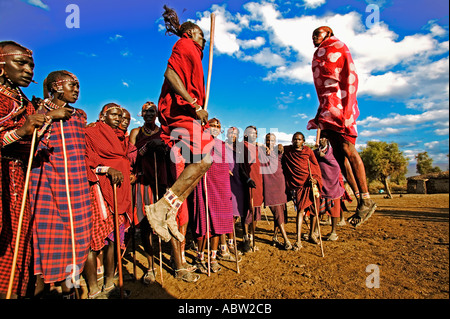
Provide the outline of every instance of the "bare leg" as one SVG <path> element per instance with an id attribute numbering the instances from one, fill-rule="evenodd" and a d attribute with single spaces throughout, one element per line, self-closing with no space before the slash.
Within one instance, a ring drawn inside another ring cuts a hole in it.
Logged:
<path id="1" fill-rule="evenodd" d="M 97 276 L 97 257 L 99 252 L 97 251 L 93 251 L 91 250 L 88 255 L 87 260 L 86 260 L 83 273 L 89 288 L 89 296 L 93 296 L 99 294 L 100 292 L 100 288 L 98 287 Z"/>
<path id="2" fill-rule="evenodd" d="M 104 285 L 106 289 L 111 288 L 114 284 L 114 276 L 116 264 L 115 259 L 115 246 L 113 242 L 109 240 L 108 241 L 108 245 L 107 245 L 103 248 L 104 256 Z M 120 258 L 120 256 L 117 257 Z"/>
<path id="3" fill-rule="evenodd" d="M 157 203 L 145 206 L 146 214 L 152 228 L 161 238 L 167 242 L 174 236 L 180 241 L 184 241 L 184 235 L 179 230 L 176 221 L 176 217 L 177 207 L 176 209 L 163 198 L 161 198 Z M 211 155 L 208 154 L 199 162 L 191 164 L 186 167 L 172 186 L 171 189 L 175 197 L 175 202 L 182 203 L 189 195 L 212 164 L 211 159 Z"/>

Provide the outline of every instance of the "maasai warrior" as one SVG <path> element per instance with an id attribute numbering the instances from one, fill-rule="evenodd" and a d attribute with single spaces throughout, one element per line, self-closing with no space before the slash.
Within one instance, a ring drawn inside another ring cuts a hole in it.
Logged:
<path id="1" fill-rule="evenodd" d="M 167 242 L 173 235 L 182 242 L 185 237 L 179 232 L 176 217 L 177 211 L 181 205 L 211 165 L 211 150 L 214 144 L 212 136 L 204 131 L 202 124 L 207 122 L 208 114 L 202 107 L 205 102 L 205 90 L 202 60 L 205 43 L 203 32 L 197 25 L 191 22 L 186 22 L 180 25 L 176 12 L 164 5 L 165 11 L 163 15 L 167 31 L 180 37 L 174 46 L 168 64 L 158 104 L 158 115 L 162 130 L 161 137 L 169 147 L 177 146 L 181 149 L 181 153 L 188 164 L 172 186 L 157 203 L 146 207 L 147 216 L 154 231 Z"/>
<path id="2" fill-rule="evenodd" d="M 75 75 L 67 71 L 56 71 L 49 74 L 44 82 L 44 98 L 43 105 L 37 112 L 43 114 L 56 109 L 63 109 L 67 114 L 67 118 L 62 122 L 53 120 L 46 129 L 38 146 L 35 163 L 36 167 L 32 169 L 30 190 L 34 220 L 33 238 L 34 254 L 34 273 L 37 277 L 36 295 L 42 294 L 44 284 L 60 283 L 64 298 L 74 297 L 73 285 L 70 274 L 75 271 L 75 279 L 79 277 L 83 269 L 89 250 L 92 224 L 91 217 L 91 205 L 85 157 L 86 148 L 85 139 L 85 133 L 86 115 L 84 111 L 72 107 L 67 103 L 76 103 L 79 93 L 79 83 Z M 73 265 L 72 245 L 74 245 L 76 265 Z M 65 159 L 67 159 L 67 181 L 65 174 Z M 69 195 L 66 190 L 66 182 L 69 189 Z M 72 244 L 72 228 L 74 236 Z M 70 219 L 72 217 L 73 229 Z M 64 134 L 64 145 L 62 131 Z"/>
<path id="3" fill-rule="evenodd" d="M 257 143 L 257 130 L 255 126 L 248 126 L 244 132 L 244 160 L 243 167 L 245 172 L 243 175 L 248 187 L 248 190 L 246 204 L 246 215 L 243 219 L 244 238 L 244 252 L 249 252 L 254 244 L 254 239 L 252 235 L 256 229 L 257 221 L 261 220 L 261 207 L 263 203 L 263 179 L 261 173 L 260 153 L 265 151 Z M 257 250 L 256 245 L 253 249 Z"/>
<path id="4" fill-rule="evenodd" d="M 130 133 L 128 133 L 128 128 L 130 124 L 131 120 L 131 115 L 128 110 L 122 107 L 122 120 L 119 126 L 119 129 L 123 131 L 125 135 L 126 142 L 128 145 L 128 152 L 127 156 L 130 161 L 130 180 L 131 184 L 134 184 L 136 177 L 134 173 L 133 172 L 133 168 L 132 168 L 136 160 L 137 152 L 136 148 L 133 144 L 129 142 L 130 140 Z"/>
<path id="5" fill-rule="evenodd" d="M 132 218 L 131 203 L 131 186 L 129 181 L 130 171 L 130 163 L 127 156 L 128 147 L 124 132 L 118 128 L 122 119 L 122 108 L 114 103 L 107 103 L 102 110 L 100 120 L 86 129 L 86 159 L 88 166 L 88 179 L 91 184 L 90 188 L 92 204 L 92 220 L 93 226 L 90 252 L 85 267 L 85 274 L 89 288 L 89 298 L 98 298 L 116 292 L 113 280 L 116 266 L 114 244 L 115 238 L 114 215 L 114 199 L 113 184 L 116 184 L 120 234 L 120 248 L 125 249 L 124 236 Z M 103 250 L 104 280 L 103 295 L 97 284 L 97 257 L 100 250 Z"/>
<path id="6" fill-rule="evenodd" d="M 193 225 L 198 243 L 198 248 L 196 262 L 198 271 L 202 273 L 207 273 L 208 269 L 207 260 L 204 255 L 204 251 L 206 248 L 207 240 L 211 240 L 210 268 L 213 273 L 217 272 L 221 269 L 217 260 L 217 253 L 220 235 L 233 233 L 233 221 L 232 198 L 230 184 L 228 159 L 231 155 L 231 151 L 225 146 L 225 143 L 218 138 L 221 132 L 221 125 L 218 119 L 214 118 L 209 121 L 210 131 L 215 143 L 212 152 L 213 163 L 207 173 L 206 178 L 206 189 L 205 186 L 205 175 L 194 189 L 193 196 Z M 207 229 L 206 218 L 209 218 L 209 233 L 207 233 Z M 208 213 L 206 210 L 206 204 L 208 204 Z"/>
<path id="7" fill-rule="evenodd" d="M 19 87 L 28 87 L 33 78 L 34 72 L 34 63 L 32 55 L 32 51 L 13 41 L 2 41 L 0 45 L 0 141 L 1 145 L 0 174 L 1 182 L 0 191 L 1 195 L 0 210 L 0 298 L 4 298 L 7 294 L 11 272 L 22 200 L 24 192 L 26 170 L 31 144 L 31 136 L 34 131 L 53 118 L 58 120 L 65 117 L 64 111 L 60 110 L 49 112 L 49 116 L 42 114 L 35 114 L 35 108 Z M 31 210 L 29 198 L 27 195 L 21 231 L 14 279 L 11 293 L 11 297 L 16 298 L 25 295 L 27 285 L 29 281 L 29 267 L 31 259 L 32 249 L 31 241 L 32 231 Z"/>
<path id="8" fill-rule="evenodd" d="M 313 185 L 317 185 L 320 190 L 322 186 L 321 172 L 315 156 L 313 152 L 308 146 L 304 145 L 304 135 L 300 132 L 296 132 L 293 136 L 292 141 L 292 145 L 285 146 L 282 159 L 283 171 L 285 175 L 286 185 L 287 191 L 292 193 L 292 196 L 297 209 L 297 241 L 294 245 L 294 250 L 302 249 L 301 240 L 301 228 L 304 214 L 308 212 L 315 214 L 314 209 L 314 203 L 314 199 L 318 208 L 321 201 L 313 196 Z M 319 243 L 318 237 L 320 234 L 315 233 L 316 224 L 313 216 L 311 223 L 309 240 L 314 243 Z M 309 166 L 310 166 L 312 178 L 310 178 Z"/>
<path id="9" fill-rule="evenodd" d="M 355 147 L 357 132 L 356 120 L 359 115 L 357 99 L 358 78 L 353 60 L 348 48 L 344 43 L 335 37 L 330 27 L 322 26 L 313 31 L 313 43 L 317 49 L 314 54 L 312 66 L 314 81 L 320 104 L 315 118 L 308 122 L 307 129 L 320 129 L 329 140 L 333 148 L 334 155 L 346 179 L 357 196 L 358 204 L 355 214 L 349 218 L 350 223 L 356 227 L 361 225 L 372 215 L 376 208 L 376 204 L 370 199 L 367 184 L 364 165 Z"/>
<path id="10" fill-rule="evenodd" d="M 265 136 L 266 142 L 266 152 L 260 155 L 265 158 L 261 165 L 263 180 L 263 185 L 264 205 L 270 208 L 275 220 L 274 227 L 274 233 L 272 243 L 274 246 L 281 245 L 277 236 L 278 231 L 280 231 L 284 240 L 284 249 L 289 250 L 293 248 L 287 236 L 284 225 L 287 223 L 287 205 L 286 184 L 281 162 L 283 152 L 283 148 L 281 144 L 277 146 L 276 141 L 276 137 L 274 133 L 269 133 Z"/>
<path id="11" fill-rule="evenodd" d="M 327 236 L 327 240 L 336 241 L 338 238 L 336 227 L 339 221 L 341 213 L 341 198 L 344 194 L 345 189 L 341 186 L 340 179 L 341 172 L 339 165 L 334 157 L 332 147 L 327 139 L 321 136 L 319 146 L 314 152 L 320 167 L 322 176 L 322 183 L 321 198 L 320 213 L 328 213 L 331 217 L 331 221 L 332 229 L 331 233 Z"/>
<path id="12" fill-rule="evenodd" d="M 133 198 L 135 213 L 134 219 L 140 230 L 141 239 L 148 262 L 148 267 L 142 278 L 143 284 L 150 284 L 156 280 L 156 268 L 154 264 L 153 232 L 145 215 L 144 205 L 149 205 L 156 202 L 157 196 L 162 196 L 170 185 L 169 155 L 167 146 L 161 139 L 161 130 L 155 123 L 157 113 L 156 106 L 153 102 L 146 102 L 142 107 L 141 114 L 144 120 L 144 125 L 130 131 L 130 143 L 134 144 L 137 150 L 136 162 L 133 171 L 136 176 L 136 182 L 133 188 Z M 171 242 L 174 261 L 176 278 L 189 282 L 195 282 L 199 275 L 193 275 L 183 264 L 180 247 L 180 242 L 174 238 L 171 238 Z"/>
<path id="13" fill-rule="evenodd" d="M 239 129 L 236 127 L 230 127 L 227 131 L 226 147 L 231 150 L 231 155 L 228 159 L 230 174 L 230 184 L 232 199 L 232 205 L 234 224 L 240 218 L 246 216 L 245 208 L 246 208 L 245 202 L 246 198 L 245 195 L 246 187 L 242 181 L 241 176 L 243 168 L 243 143 L 239 142 Z M 218 255 L 219 259 L 227 261 L 235 261 L 237 245 L 236 239 L 233 232 L 225 235 L 221 236 L 220 246 L 220 250 Z M 238 255 L 242 255 L 242 251 L 237 251 Z"/>

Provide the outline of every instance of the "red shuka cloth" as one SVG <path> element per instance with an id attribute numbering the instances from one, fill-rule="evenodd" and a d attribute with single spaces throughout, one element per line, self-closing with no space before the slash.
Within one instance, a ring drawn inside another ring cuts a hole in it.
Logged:
<path id="1" fill-rule="evenodd" d="M 158 104 L 158 117 L 161 124 L 162 132 L 161 137 L 165 143 L 171 147 L 176 143 L 180 142 L 190 149 L 191 153 L 195 155 L 205 154 L 209 152 L 214 145 L 213 138 L 210 134 L 204 131 L 205 128 L 196 119 L 195 107 L 190 104 L 179 95 L 174 93 L 169 81 L 165 80 L 163 84 Z M 192 98 L 197 99 L 197 104 L 204 105 L 205 101 L 205 93 L 204 76 L 202 64 L 203 51 L 197 43 L 184 34 L 175 44 L 168 62 L 168 67 L 174 70 L 180 78 L 185 87 Z M 184 148 L 180 144 L 179 148 Z"/>
<path id="2" fill-rule="evenodd" d="M 56 121 L 51 124 L 51 131 L 46 132 L 37 148 L 37 166 L 32 169 L 30 179 L 30 193 L 32 204 L 34 220 L 33 234 L 34 256 L 34 275 L 41 274 L 45 283 L 64 281 L 71 273 L 73 268 L 67 266 L 72 264 L 72 247 L 69 209 L 66 188 L 66 182 L 68 183 L 73 221 L 75 241 L 75 249 L 76 273 L 82 273 L 90 246 L 92 221 L 91 214 L 91 205 L 85 155 L 85 124 L 86 120 L 85 113 L 77 108 L 70 119 L 63 121 L 63 128 L 65 140 L 65 149 L 63 148 L 60 121 Z M 66 152 L 67 158 L 68 181 L 65 177 L 64 152 Z M 38 113 L 44 113 L 47 109 L 40 109 Z"/>
<path id="3" fill-rule="evenodd" d="M 322 178 L 320 168 L 316 158 L 312 150 L 304 145 L 302 150 L 295 150 L 293 146 L 289 145 L 284 147 L 284 151 L 282 159 L 283 171 L 285 175 L 286 187 L 289 191 L 296 190 L 296 202 L 299 210 L 305 209 L 313 204 L 312 198 L 313 200 L 311 185 L 309 181 L 310 173 L 309 174 L 308 159 L 310 163 L 312 177 L 317 180 L 319 191 L 322 189 Z"/>
<path id="4" fill-rule="evenodd" d="M 108 166 L 113 168 L 122 172 L 124 179 L 123 183 L 117 185 L 117 201 L 119 213 L 128 215 L 128 221 L 132 219 L 131 202 L 131 186 L 129 182 L 130 178 L 130 163 L 127 156 L 128 150 L 124 132 L 119 129 L 113 129 L 108 125 L 98 120 L 94 126 L 86 128 L 86 160 L 89 167 L 88 172 L 88 177 L 89 181 L 94 183 L 98 181 L 104 198 L 109 206 L 114 210 L 114 203 L 113 186 L 109 178 L 104 174 L 97 175 L 92 171 L 98 166 Z"/>
<path id="5" fill-rule="evenodd" d="M 0 293 L 5 294 L 7 293 L 11 271 L 22 199 L 24 194 L 24 190 L 26 174 L 26 169 L 31 144 L 29 136 L 4 147 L 0 148 L 0 177 L 1 181 L 0 190 L 1 195 L 0 208 Z M 29 196 L 27 197 L 23 218 L 19 244 L 19 248 L 15 273 L 15 278 L 12 289 L 12 294 L 16 294 L 24 297 L 29 279 L 29 269 L 32 253 L 32 227 L 31 210 Z M 34 106 L 24 97 L 24 105 L 25 111 L 19 115 L 8 119 L 2 122 L 0 128 L 0 141 L 2 147 L 3 137 L 6 132 L 16 129 L 22 126 L 25 122 L 27 115 L 35 113 Z M 6 117 L 17 105 L 20 98 L 15 94 L 11 97 L 0 93 L 0 119 Z"/>
<path id="6" fill-rule="evenodd" d="M 333 35 L 332 37 L 322 42 L 315 52 L 313 58 L 312 67 L 314 82 L 320 105 L 316 117 L 308 122 L 307 129 L 317 129 L 318 127 L 324 130 L 328 129 L 343 134 L 349 142 L 355 143 L 357 135 L 357 129 L 356 120 L 359 116 L 359 112 L 357 100 L 358 78 L 352 57 L 347 46 Z"/>

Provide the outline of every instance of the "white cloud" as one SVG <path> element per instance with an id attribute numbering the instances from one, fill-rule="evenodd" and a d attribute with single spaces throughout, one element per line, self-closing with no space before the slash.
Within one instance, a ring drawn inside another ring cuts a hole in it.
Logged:
<path id="1" fill-rule="evenodd" d="M 304 4 L 306 8 L 311 8 L 313 9 L 322 6 L 324 3 L 325 5 L 326 0 L 303 0 L 305 4 Z"/>
<path id="2" fill-rule="evenodd" d="M 405 128 L 395 128 L 387 127 L 377 131 L 371 131 L 365 130 L 360 132 L 359 135 L 361 137 L 382 137 L 389 136 L 395 134 L 397 134 L 406 130 Z"/>
<path id="3" fill-rule="evenodd" d="M 408 114 L 404 115 L 396 114 L 392 114 L 387 117 L 383 119 L 378 118 L 370 116 L 363 120 L 357 122 L 358 125 L 363 125 L 367 127 L 384 127 L 404 125 L 414 125 L 437 121 L 449 118 L 449 109 L 443 109 L 441 110 L 433 110 L 424 112 L 420 114 Z"/>
<path id="4" fill-rule="evenodd" d="M 260 65 L 264 66 L 268 68 L 284 65 L 285 64 L 285 60 L 279 55 L 272 52 L 271 52 L 270 48 L 265 48 L 253 56 L 246 56 L 242 58 L 245 61 L 251 61 Z"/>
<path id="5" fill-rule="evenodd" d="M 126 87 L 129 87 L 129 83 L 127 83 L 127 82 L 122 80 L 122 85 Z"/>
<path id="6" fill-rule="evenodd" d="M 119 40 L 123 38 L 123 36 L 119 34 L 115 34 L 117 35 L 111 36 L 108 38 L 108 42 L 117 42 Z"/>
<path id="7" fill-rule="evenodd" d="M 50 10 L 49 6 L 41 1 L 42 0 L 26 0 L 24 1 L 31 5 L 41 8 L 48 11 L 49 10 Z"/>

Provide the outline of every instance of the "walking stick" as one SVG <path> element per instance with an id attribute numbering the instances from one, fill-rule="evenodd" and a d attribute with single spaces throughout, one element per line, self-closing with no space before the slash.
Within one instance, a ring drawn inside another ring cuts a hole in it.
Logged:
<path id="1" fill-rule="evenodd" d="M 215 28 L 215 14 L 211 13 L 210 17 L 211 21 L 210 34 L 209 62 L 208 67 L 208 71 L 206 89 L 204 109 L 206 112 L 208 105 L 210 92 L 211 76 L 213 57 L 214 40 Z M 210 276 L 210 256 L 209 227 L 209 211 L 208 204 L 207 185 L 206 178 L 207 174 L 205 172 L 204 177 L 205 198 L 206 218 L 207 229 L 206 232 L 207 238 L 205 238 L 207 241 L 208 265 L 208 276 Z"/>
<path id="2" fill-rule="evenodd" d="M 159 260 L 160 270 L 161 286 L 163 286 L 164 285 L 162 269 L 162 254 L 161 239 L 158 235 L 159 247 Z M 159 196 L 157 172 L 157 168 L 156 153 L 154 152 L 155 171 L 155 179 L 156 201 L 160 200 L 159 199 Z"/>
<path id="3" fill-rule="evenodd" d="M 211 12 L 210 19 L 211 17 L 210 37 L 209 58 L 208 71 L 206 89 L 205 101 L 204 110 L 208 110 L 207 109 L 209 98 L 210 88 L 211 78 L 211 74 L 213 59 L 214 36 L 215 34 L 215 14 Z"/>
<path id="4" fill-rule="evenodd" d="M 234 245 L 235 254 L 236 264 L 236 268 L 238 275 L 240 272 L 238 262 L 238 257 L 237 242 L 236 238 L 235 223 L 234 216 L 233 218 L 233 229 Z"/>
<path id="5" fill-rule="evenodd" d="M 317 199 L 320 195 L 317 188 L 317 185 L 313 184 L 315 185 L 312 185 L 313 195 L 313 200 L 316 217 L 315 219 L 317 224 L 319 234 L 319 238 L 322 256 L 323 257 L 325 257 L 324 253 L 322 240 L 321 235 L 320 225 L 319 218 L 319 213 L 317 208 L 316 197 Z M 312 175 L 309 158 L 308 160 L 308 167 L 311 180 L 312 179 Z"/>
<path id="6" fill-rule="evenodd" d="M 207 182 L 206 177 L 207 179 L 207 173 L 205 173 L 204 178 L 205 198 L 205 203 L 206 223 L 206 235 L 204 240 L 208 241 L 207 242 L 208 265 L 208 276 L 210 276 L 210 246 L 209 235 L 210 231 L 209 218 L 208 196 L 207 187 Z"/>
<path id="7" fill-rule="evenodd" d="M 76 281 L 75 277 L 76 261 L 75 238 L 74 232 L 73 215 L 71 204 L 71 199 L 69 187 L 68 167 L 66 146 L 64 133 L 63 126 L 63 120 L 60 120 L 62 143 L 64 161 L 65 181 L 66 190 L 68 206 L 71 236 L 72 254 L 72 261 L 73 265 L 72 274 L 72 281 L 73 281 L 76 299 L 80 299 L 78 291 L 76 285 L 75 286 Z"/>
<path id="8" fill-rule="evenodd" d="M 252 225 L 251 229 L 252 239 L 252 250 L 254 253 L 255 249 L 255 222 L 254 209 L 253 194 L 253 190 L 254 189 L 250 188 L 250 199 L 251 203 L 252 219 Z"/>
<path id="9" fill-rule="evenodd" d="M 120 298 L 123 299 L 124 297 L 123 283 L 122 264 L 121 257 L 122 257 L 121 253 L 120 244 L 119 221 L 119 217 L 117 199 L 117 185 L 113 183 L 114 206 L 115 228 L 115 232 L 116 248 L 118 263 L 119 282 L 120 294 Z"/>
<path id="10" fill-rule="evenodd" d="M 16 235 L 15 248 L 13 258 L 12 266 L 8 288 L 6 296 L 6 299 L 10 299 L 12 292 L 12 288 L 14 280 L 16 266 L 18 255 L 23 218 L 28 190 L 29 185 L 29 181 L 31 169 L 34 153 L 35 142 L 36 142 L 37 129 L 35 128 L 32 134 L 32 137 L 30 153 L 28 163 L 25 182 L 24 189 L 19 217 L 17 234 Z"/>

